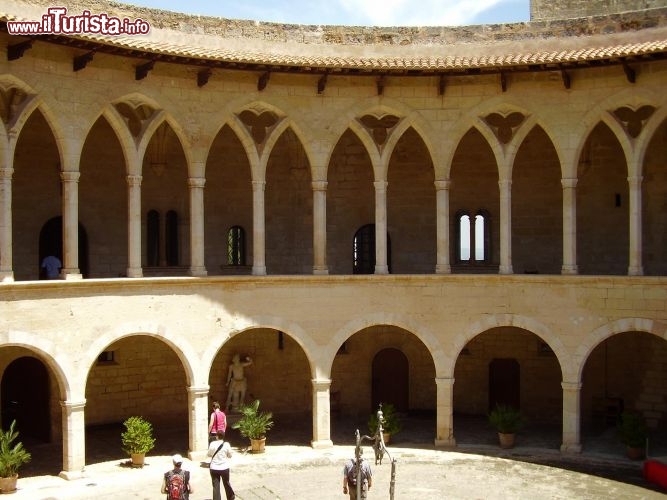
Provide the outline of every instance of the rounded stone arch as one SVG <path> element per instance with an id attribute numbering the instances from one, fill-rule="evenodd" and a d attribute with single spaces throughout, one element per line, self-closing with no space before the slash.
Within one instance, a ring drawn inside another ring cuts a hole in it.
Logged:
<path id="1" fill-rule="evenodd" d="M 534 115 L 529 115 L 511 140 L 508 150 L 507 155 L 511 160 L 509 163 L 510 172 L 509 173 L 511 177 L 517 155 L 527 137 L 538 128 L 542 130 L 549 140 L 553 147 L 561 167 L 561 178 L 563 175 L 563 160 L 561 151 L 562 147 L 558 140 L 557 136 L 554 136 L 547 127 L 547 125 L 542 118 Z"/>
<path id="2" fill-rule="evenodd" d="M 35 354 L 54 374 L 56 383 L 59 389 L 61 401 L 68 401 L 74 399 L 83 399 L 83 393 L 77 394 L 77 378 L 74 363 L 70 358 L 68 353 L 64 353 L 57 348 L 57 344 L 51 341 L 44 339 L 43 336 L 21 331 L 12 331 L 0 333 L 0 345 L 3 347 L 21 347 Z"/>
<path id="3" fill-rule="evenodd" d="M 316 172 L 313 171 L 315 163 L 312 160 L 313 154 L 308 144 L 315 143 L 314 139 L 307 134 L 291 117 L 285 116 L 278 124 L 267 139 L 260 163 L 262 170 L 262 178 L 266 179 L 266 167 L 269 159 L 274 150 L 276 144 L 287 130 L 291 130 L 298 140 L 305 153 L 308 162 L 311 179 L 315 179 Z"/>
<path id="4" fill-rule="evenodd" d="M 632 331 L 648 333 L 654 335 L 667 341 L 667 324 L 646 318 L 631 317 L 617 320 L 603 325 L 595 329 L 581 339 L 578 347 L 572 358 L 572 368 L 570 381 L 577 382 L 581 382 L 584 368 L 588 359 L 593 350 L 606 340 L 617 334 Z"/>
<path id="5" fill-rule="evenodd" d="M 133 159 L 136 160 L 137 152 L 136 144 L 123 119 L 115 107 L 110 102 L 96 115 L 90 124 L 85 137 L 87 138 L 92 128 L 99 118 L 103 117 L 114 132 L 119 143 L 126 163 L 126 173 L 129 174 L 129 169 Z"/>
<path id="6" fill-rule="evenodd" d="M 334 360 L 337 353 L 345 341 L 357 332 L 373 326 L 386 326 L 399 328 L 410 333 L 423 343 L 432 357 L 435 368 L 436 378 L 442 378 L 447 377 L 447 373 L 453 373 L 453 364 L 456 359 L 449 356 L 435 335 L 426 327 L 404 315 L 389 313 L 375 313 L 353 319 L 337 330 L 331 337 L 326 347 L 320 347 L 322 366 L 326 367 L 326 373 L 322 373 L 323 378 L 330 378 Z"/>
<path id="7" fill-rule="evenodd" d="M 468 328 L 455 336 L 452 342 L 453 363 L 450 367 L 451 371 L 442 376 L 453 379 L 455 364 L 457 359 L 468 342 L 479 335 L 493 328 L 506 327 L 514 327 L 522 329 L 535 335 L 548 344 L 556 356 L 564 380 L 569 380 L 565 375 L 572 373 L 570 354 L 557 334 L 553 333 L 546 325 L 533 318 L 511 314 L 488 315 L 479 320 L 471 323 Z"/>
<path id="8" fill-rule="evenodd" d="M 208 367 L 206 371 L 210 371 L 211 366 L 221 347 L 230 340 L 246 331 L 258 329 L 273 329 L 284 333 L 290 336 L 302 349 L 307 359 L 310 366 L 312 378 L 315 379 L 321 378 L 321 370 L 317 361 L 322 349 L 301 326 L 293 322 L 277 316 L 261 316 L 253 318 L 249 318 L 241 324 L 237 323 L 233 329 L 229 331 L 228 335 L 221 344 L 219 338 L 212 338 L 201 356 L 201 365 Z"/>
<path id="9" fill-rule="evenodd" d="M 124 324 L 120 325 L 112 331 L 108 331 L 98 335 L 86 350 L 82 357 L 83 361 L 80 366 L 80 372 L 76 378 L 82 382 L 84 392 L 88 376 L 100 354 L 109 346 L 123 339 L 135 336 L 147 336 L 162 341 L 174 352 L 181 362 L 185 375 L 187 384 L 191 387 L 198 387 L 206 384 L 206 378 L 202 378 L 196 367 L 200 366 L 199 357 L 186 338 L 163 325 L 158 323 L 144 323 L 140 324 Z"/>

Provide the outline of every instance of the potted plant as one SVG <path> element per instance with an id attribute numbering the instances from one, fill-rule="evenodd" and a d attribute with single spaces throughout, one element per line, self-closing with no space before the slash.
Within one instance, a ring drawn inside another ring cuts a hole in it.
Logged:
<path id="1" fill-rule="evenodd" d="M 271 412 L 263 412 L 259 411 L 260 400 L 254 400 L 251 404 L 241 406 L 240 411 L 241 417 L 231 427 L 235 429 L 238 429 L 241 435 L 249 439 L 251 443 L 251 453 L 263 453 L 265 449 L 266 432 L 272 428 L 274 423 Z"/>
<path id="2" fill-rule="evenodd" d="M 624 411 L 620 416 L 618 424 L 618 433 L 621 440 L 626 447 L 628 457 L 634 459 L 639 459 L 643 458 L 645 454 L 646 442 L 648 435 L 648 428 L 642 415 L 636 412 Z"/>
<path id="3" fill-rule="evenodd" d="M 380 404 L 380 409 L 382 413 L 383 422 L 382 423 L 383 437 L 385 444 L 389 442 L 391 435 L 397 434 L 401 429 L 402 424 L 401 421 L 400 416 L 397 412 L 394 405 L 390 403 Z M 372 435 L 376 434 L 378 427 L 378 415 L 376 411 L 370 415 L 368 422 L 368 427 Z"/>
<path id="4" fill-rule="evenodd" d="M 519 410 L 507 405 L 497 404 L 495 408 L 489 413 L 488 418 L 490 424 L 495 428 L 498 433 L 501 448 L 512 448 L 514 445 L 516 432 L 523 426 L 524 420 Z"/>
<path id="5" fill-rule="evenodd" d="M 127 430 L 121 434 L 122 444 L 122 448 L 131 458 L 133 467 L 143 467 L 144 464 L 145 454 L 154 448 L 155 441 L 152 424 L 140 416 L 131 416 L 123 424 Z"/>
<path id="6" fill-rule="evenodd" d="M 7 493 L 11 493 L 15 491 L 18 477 L 18 468 L 31 460 L 31 454 L 25 450 L 21 442 L 14 443 L 19 434 L 15 429 L 16 420 L 14 420 L 7 431 L 0 430 L 0 490 L 3 494 Z"/>

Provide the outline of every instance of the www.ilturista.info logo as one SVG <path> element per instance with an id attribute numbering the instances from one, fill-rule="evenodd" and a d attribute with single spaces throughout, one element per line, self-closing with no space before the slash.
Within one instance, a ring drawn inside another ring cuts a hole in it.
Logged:
<path id="1" fill-rule="evenodd" d="M 7 27 L 9 34 L 16 35 L 72 34 L 128 35 L 140 35 L 147 34 L 150 30 L 149 23 L 139 18 L 135 19 L 121 18 L 110 16 L 105 13 L 93 14 L 87 10 L 78 15 L 67 15 L 67 7 L 50 7 L 42 17 L 40 21 L 7 21 Z"/>

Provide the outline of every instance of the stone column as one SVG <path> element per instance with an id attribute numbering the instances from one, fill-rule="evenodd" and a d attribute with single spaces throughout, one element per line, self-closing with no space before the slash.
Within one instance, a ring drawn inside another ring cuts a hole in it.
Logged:
<path id="1" fill-rule="evenodd" d="M 635 276 L 639 276 L 643 275 L 643 267 L 642 252 L 643 248 L 642 235 L 642 192 L 641 192 L 643 176 L 635 176 L 633 177 L 628 177 L 629 187 L 629 264 L 628 275 Z"/>
<path id="2" fill-rule="evenodd" d="M 85 466 L 85 423 L 84 412 L 86 401 L 61 401 L 62 414 L 63 456 L 63 469 L 58 476 L 68 480 L 77 479 L 83 477 L 83 470 Z"/>
<path id="3" fill-rule="evenodd" d="M 141 278 L 143 275 L 142 267 L 141 242 L 141 188 L 142 176 L 138 175 L 127 175 L 128 191 L 128 263 L 127 276 L 133 278 Z"/>
<path id="4" fill-rule="evenodd" d="M 79 247 L 78 230 L 79 225 L 78 220 L 78 183 L 80 176 L 80 172 L 76 171 L 61 171 L 62 189 L 62 208 L 63 230 L 63 266 L 61 272 L 61 276 L 68 280 L 82 278 L 79 268 L 79 258 L 78 251 Z"/>
<path id="5" fill-rule="evenodd" d="M 204 189 L 206 178 L 189 178 L 190 204 L 190 235 L 191 261 L 190 272 L 191 276 L 206 276 L 207 272 L 205 266 L 205 254 L 204 207 Z"/>
<path id="6" fill-rule="evenodd" d="M 434 443 L 436 447 L 451 447 L 456 446 L 456 441 L 454 437 L 453 424 L 453 396 L 454 378 L 436 378 L 436 438 Z"/>
<path id="7" fill-rule="evenodd" d="M 13 168 L 0 168 L 0 281 L 5 282 L 14 282 L 13 270 L 12 235 L 12 184 Z"/>
<path id="8" fill-rule="evenodd" d="M 326 207 L 326 197 L 327 181 L 312 181 L 313 197 L 313 243 L 314 261 L 313 274 L 318 275 L 328 275 L 328 270 L 326 258 L 327 246 L 327 230 Z"/>
<path id="9" fill-rule="evenodd" d="M 449 240 L 450 242 L 449 211 L 449 190 L 451 182 L 447 180 L 435 180 L 436 196 L 436 230 L 437 248 L 436 267 L 435 272 L 438 274 L 451 274 Z"/>
<path id="10" fill-rule="evenodd" d="M 375 274 L 388 274 L 387 253 L 387 211 L 386 192 L 388 183 L 385 181 L 374 181 L 375 191 L 375 233 L 376 255 Z"/>
<path id="11" fill-rule="evenodd" d="M 580 453 L 582 448 L 580 441 L 580 396 L 582 384 L 576 382 L 562 382 L 563 394 L 563 441 L 561 447 L 561 452 Z"/>
<path id="12" fill-rule="evenodd" d="M 500 194 L 500 263 L 499 274 L 513 274 L 512 259 L 512 236 L 511 213 L 511 180 L 499 180 Z M 474 248 L 470 250 L 474 253 Z"/>
<path id="13" fill-rule="evenodd" d="M 313 391 L 313 439 L 310 444 L 314 448 L 321 448 L 332 447 L 333 443 L 330 437 L 330 393 L 331 379 L 312 379 Z"/>
<path id="14" fill-rule="evenodd" d="M 189 459 L 197 461 L 202 460 L 205 458 L 208 447 L 208 435 L 209 409 L 208 398 L 210 386 L 203 386 L 201 387 L 188 387 L 188 400 L 189 420 L 188 424 L 189 428 Z"/>
<path id="15" fill-rule="evenodd" d="M 253 189 L 253 258 L 252 275 L 266 275 L 265 252 L 265 181 L 252 181 Z"/>
<path id="16" fill-rule="evenodd" d="M 576 194 L 577 178 L 563 178 L 561 182 L 563 190 L 563 260 L 561 273 L 565 275 L 574 275 L 578 274 L 577 258 L 576 253 Z"/>

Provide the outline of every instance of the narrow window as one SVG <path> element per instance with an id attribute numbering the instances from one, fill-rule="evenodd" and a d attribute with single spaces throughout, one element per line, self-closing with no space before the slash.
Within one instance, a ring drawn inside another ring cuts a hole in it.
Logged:
<path id="1" fill-rule="evenodd" d="M 147 219 L 146 226 L 147 234 L 146 249 L 147 253 L 146 258 L 147 266 L 154 267 L 159 265 L 159 251 L 160 229 L 160 218 L 159 213 L 155 210 L 150 210 L 147 215 Z"/>
<path id="2" fill-rule="evenodd" d="M 479 214 L 475 216 L 475 261 L 482 261 L 486 260 L 485 243 L 485 218 L 483 214 Z"/>
<path id="3" fill-rule="evenodd" d="M 179 255 L 178 248 L 179 250 L 178 231 L 178 216 L 176 212 L 171 210 L 166 213 L 165 241 L 166 249 L 165 247 L 166 262 L 167 266 L 177 266 L 179 261 Z"/>
<path id="4" fill-rule="evenodd" d="M 470 219 L 469 215 L 464 214 L 459 217 L 459 261 L 469 261 L 471 253 L 471 242 Z"/>
<path id="5" fill-rule="evenodd" d="M 233 226 L 228 230 L 227 237 L 227 261 L 228 265 L 243 266 L 245 265 L 245 230 L 240 226 Z"/>

